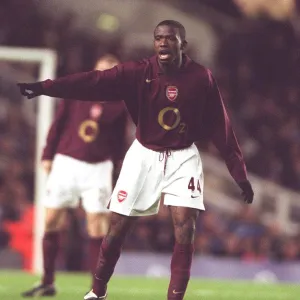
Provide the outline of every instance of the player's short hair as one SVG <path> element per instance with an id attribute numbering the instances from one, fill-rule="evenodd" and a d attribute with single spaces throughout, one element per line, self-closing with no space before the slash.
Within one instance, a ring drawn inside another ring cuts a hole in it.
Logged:
<path id="1" fill-rule="evenodd" d="M 157 25 L 154 31 L 155 33 L 156 28 L 160 26 L 170 26 L 174 28 L 177 28 L 179 31 L 180 36 L 182 40 L 185 40 L 186 36 L 186 32 L 185 28 L 180 22 L 173 20 L 163 20 Z"/>

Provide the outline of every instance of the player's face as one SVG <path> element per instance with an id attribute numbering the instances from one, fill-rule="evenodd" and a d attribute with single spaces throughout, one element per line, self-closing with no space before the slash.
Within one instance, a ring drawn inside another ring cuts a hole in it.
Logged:
<path id="1" fill-rule="evenodd" d="M 102 71 L 113 68 L 113 67 L 117 65 L 117 62 L 114 63 L 110 61 L 105 60 L 101 60 L 101 58 L 96 64 L 94 69 L 97 70 Z"/>
<path id="2" fill-rule="evenodd" d="M 154 36 L 154 49 L 158 57 L 160 64 L 165 65 L 169 65 L 173 64 L 177 60 L 178 60 L 181 55 L 183 47 L 183 42 L 179 34 L 179 30 L 171 26 L 163 25 L 164 26 L 159 26 L 155 29 Z"/>

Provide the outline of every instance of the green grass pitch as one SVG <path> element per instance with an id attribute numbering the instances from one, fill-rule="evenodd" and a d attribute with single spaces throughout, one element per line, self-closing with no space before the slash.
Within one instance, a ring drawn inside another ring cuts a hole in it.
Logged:
<path id="1" fill-rule="evenodd" d="M 282 284 L 257 283 L 244 281 L 223 281 L 213 280 L 191 279 L 186 295 L 184 299 L 189 300 L 300 300 L 300 285 Z M 140 277 L 113 277 L 109 285 L 109 295 L 108 300 L 165 300 L 168 283 L 168 279 L 159 279 Z M 38 277 L 21 272 L 0 271 L 0 300 L 16 300 L 23 299 L 20 295 L 21 292 L 31 287 L 33 283 L 38 282 Z M 88 290 L 90 286 L 90 277 L 86 274 L 78 274 L 58 273 L 57 278 L 58 295 L 53 299 L 58 300 L 82 300 L 84 295 Z"/>

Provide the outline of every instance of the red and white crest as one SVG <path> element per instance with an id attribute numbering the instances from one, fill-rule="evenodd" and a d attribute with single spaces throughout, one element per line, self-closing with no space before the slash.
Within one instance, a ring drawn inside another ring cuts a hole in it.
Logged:
<path id="1" fill-rule="evenodd" d="M 117 198 L 120 203 L 124 201 L 127 197 L 127 192 L 123 190 L 120 190 L 118 193 Z"/>
<path id="2" fill-rule="evenodd" d="M 90 110 L 90 117 L 93 119 L 99 119 L 101 117 L 103 110 L 103 108 L 101 104 L 96 104 L 92 105 L 92 106 Z"/>
<path id="3" fill-rule="evenodd" d="M 166 90 L 166 94 L 167 98 L 171 101 L 175 101 L 178 95 L 178 88 L 175 86 L 167 86 Z"/>

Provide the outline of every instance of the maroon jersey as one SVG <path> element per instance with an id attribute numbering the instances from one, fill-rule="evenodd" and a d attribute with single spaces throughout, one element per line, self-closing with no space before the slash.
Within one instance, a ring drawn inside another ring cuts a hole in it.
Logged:
<path id="1" fill-rule="evenodd" d="M 80 73 L 60 78 L 56 80 L 47 80 L 43 82 L 44 94 L 55 97 L 75 98 L 92 101 L 99 99 L 99 94 L 108 101 L 124 100 L 133 120 L 137 126 L 137 138 L 141 144 L 150 149 L 161 151 L 168 149 L 182 149 L 188 147 L 194 142 L 206 139 L 211 139 L 221 153 L 233 178 L 238 182 L 247 179 L 246 169 L 241 151 L 233 130 L 216 82 L 210 71 L 184 55 L 182 66 L 178 72 L 168 75 L 161 72 L 156 56 L 137 62 L 130 62 L 121 64 L 109 70 Z"/>
<path id="2" fill-rule="evenodd" d="M 49 131 L 42 157 L 43 160 L 48 159 L 52 160 L 55 154 L 60 153 L 77 159 L 83 161 L 93 163 L 100 162 L 109 159 L 116 160 L 121 158 L 123 154 L 125 138 L 126 114 L 127 111 L 123 102 L 105 103 L 87 101 L 87 102 L 76 100 L 61 100 L 54 120 Z"/>

